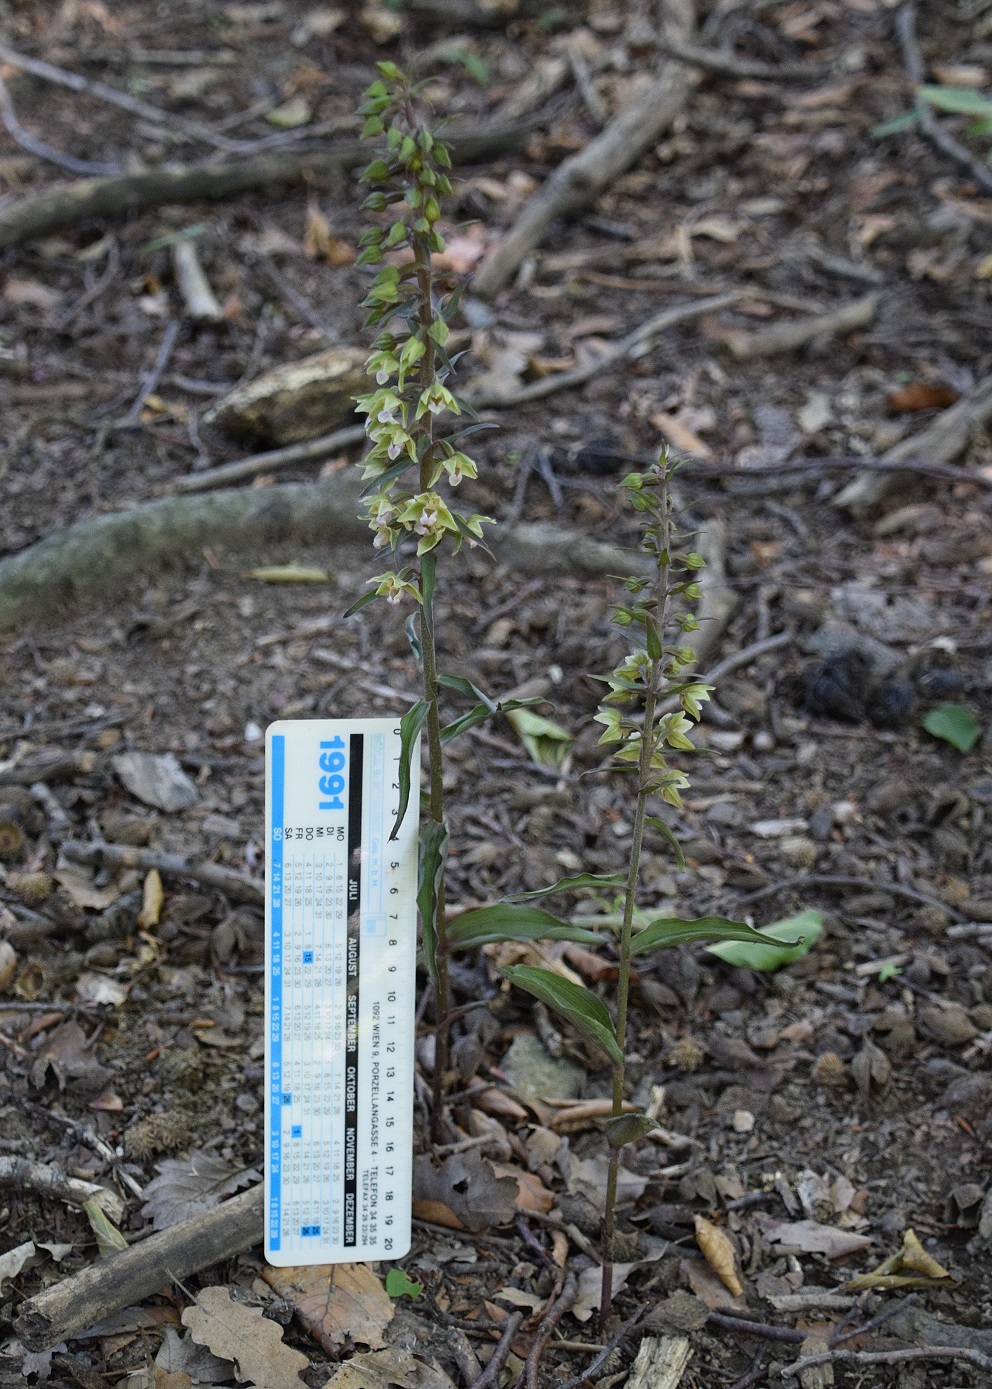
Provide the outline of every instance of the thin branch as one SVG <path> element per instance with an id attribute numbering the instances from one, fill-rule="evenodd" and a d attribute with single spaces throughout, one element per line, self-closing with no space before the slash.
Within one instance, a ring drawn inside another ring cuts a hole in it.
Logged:
<path id="1" fill-rule="evenodd" d="M 578 1287 L 575 1273 L 568 1272 L 560 1295 L 547 1312 L 539 1329 L 527 1358 L 521 1378 L 527 1389 L 538 1389 L 538 1372 L 544 1351 L 556 1327 L 566 1312 L 570 1309 L 576 1298 Z"/>
<path id="2" fill-rule="evenodd" d="M 738 78 L 766 81 L 815 81 L 826 75 L 832 69 L 829 63 L 770 64 L 759 61 L 738 58 L 726 51 L 692 45 L 668 38 L 661 38 L 655 42 L 662 52 L 678 60 L 705 70 Z"/>
<path id="3" fill-rule="evenodd" d="M 977 158 L 942 125 L 927 102 L 922 97 L 916 96 L 915 109 L 919 130 L 937 149 L 966 170 L 978 185 L 985 191 L 992 191 L 992 170 Z M 910 0 L 896 13 L 895 28 L 907 74 L 916 87 L 923 85 L 926 79 L 925 65 L 916 37 L 916 8 L 914 0 Z"/>
<path id="4" fill-rule="evenodd" d="M 66 172 L 82 176 L 103 176 L 122 173 L 121 165 L 114 163 L 88 161 L 62 152 L 26 131 L 17 118 L 6 84 L 0 78 L 0 118 L 7 132 L 17 145 L 31 154 L 55 164 Z"/>
<path id="5" fill-rule="evenodd" d="M 501 1372 L 511 1351 L 513 1340 L 524 1318 L 523 1312 L 513 1312 L 507 1319 L 503 1333 L 490 1358 L 483 1373 L 469 1389 L 491 1389 L 498 1384 Z"/>
<path id="6" fill-rule="evenodd" d="M 888 892 L 897 897 L 938 908 L 947 912 L 955 921 L 962 922 L 967 919 L 951 904 L 900 883 L 843 875 L 817 874 L 802 874 L 781 880 L 737 899 L 737 905 L 750 904 L 765 897 L 796 887 L 816 886 L 841 887 Z"/>
<path id="7" fill-rule="evenodd" d="M 136 428 L 140 423 L 140 416 L 146 402 L 156 389 L 173 350 L 179 328 L 178 320 L 171 318 L 167 325 L 153 365 L 145 377 L 138 393 L 126 416 L 116 425 L 117 429 L 123 430 Z"/>
<path id="8" fill-rule="evenodd" d="M 859 1366 L 904 1364 L 913 1361 L 958 1360 L 983 1368 L 992 1369 L 992 1356 L 973 1348 L 942 1346 L 912 1347 L 886 1351 L 856 1351 L 834 1350 L 803 1358 L 783 1367 L 780 1372 L 782 1378 L 801 1376 L 807 1369 L 823 1364 L 832 1363 L 846 1363 Z"/>
<path id="9" fill-rule="evenodd" d="M 317 438 L 181 477 L 174 482 L 173 490 L 178 493 L 191 493 L 205 491 L 300 463 L 322 460 L 345 448 L 365 442 L 367 435 L 363 425 L 342 428 Z"/>

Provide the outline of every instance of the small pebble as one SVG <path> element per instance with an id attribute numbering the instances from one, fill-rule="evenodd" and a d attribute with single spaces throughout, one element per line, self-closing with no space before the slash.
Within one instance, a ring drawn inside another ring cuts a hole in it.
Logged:
<path id="1" fill-rule="evenodd" d="M 735 1111 L 732 1117 L 732 1126 L 735 1132 L 742 1134 L 749 1133 L 753 1131 L 755 1124 L 755 1116 L 749 1111 L 741 1109 Z"/>
<path id="2" fill-rule="evenodd" d="M 760 753 L 768 753 L 774 750 L 776 743 L 772 734 L 766 730 L 759 730 L 753 737 L 752 744 L 754 751 Z"/>

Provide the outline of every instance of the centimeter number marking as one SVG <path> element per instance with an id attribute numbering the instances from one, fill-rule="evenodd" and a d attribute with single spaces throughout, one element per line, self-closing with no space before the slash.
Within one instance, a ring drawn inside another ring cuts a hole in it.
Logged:
<path id="1" fill-rule="evenodd" d="M 396 841 L 388 838 L 397 809 L 400 728 L 392 719 L 290 721 L 273 724 L 267 732 L 266 839 L 267 844 L 265 1093 L 266 1259 L 279 1266 L 398 1258 L 409 1248 L 412 1163 L 413 1028 L 415 997 L 418 759 L 414 750 L 410 809 Z"/>

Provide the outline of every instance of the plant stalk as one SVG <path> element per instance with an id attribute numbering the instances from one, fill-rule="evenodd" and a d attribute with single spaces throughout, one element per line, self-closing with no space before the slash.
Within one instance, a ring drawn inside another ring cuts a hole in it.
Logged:
<path id="1" fill-rule="evenodd" d="M 433 604 L 433 584 L 427 587 L 421 570 L 420 585 L 420 631 L 423 666 L 423 689 L 428 708 L 426 719 L 429 761 L 429 816 L 437 825 L 444 822 L 443 764 Z M 435 1053 L 432 1077 L 432 1129 L 435 1142 L 444 1142 L 446 1137 L 443 1119 L 444 1080 L 448 1069 L 451 1001 L 444 879 L 442 874 L 437 890 L 435 930 L 436 934 Z M 424 333 L 425 354 L 420 363 L 420 380 L 426 383 L 433 380 L 435 369 L 435 344 L 429 333 L 434 322 L 433 299 L 433 277 L 429 250 L 421 236 L 412 237 L 420 301 L 419 317 Z M 421 427 L 426 441 L 419 463 L 421 492 L 429 489 L 433 458 L 433 415 L 428 412 L 423 418 Z"/>
<path id="2" fill-rule="evenodd" d="M 644 713 L 638 764 L 638 788 L 619 948 L 618 1002 L 616 1037 L 622 1059 L 613 1066 L 612 1117 L 620 1117 L 623 1111 L 625 1079 L 626 1034 L 631 966 L 631 945 L 654 746 L 654 728 L 664 657 L 652 659 L 645 691 Z M 599 1325 L 604 1329 L 612 1310 L 615 1216 L 621 1146 L 610 1144 L 603 1232 L 603 1260 Z M 652 618 L 659 644 L 663 644 L 668 610 L 671 530 L 670 519 L 670 497 L 666 476 L 661 485 L 662 518 L 658 540 L 658 562 L 655 580 L 655 613 Z"/>

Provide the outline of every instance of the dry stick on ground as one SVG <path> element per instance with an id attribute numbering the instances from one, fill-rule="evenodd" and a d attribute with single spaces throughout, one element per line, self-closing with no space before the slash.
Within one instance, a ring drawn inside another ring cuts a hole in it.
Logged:
<path id="1" fill-rule="evenodd" d="M 817 874 L 803 874 L 780 880 L 737 899 L 737 905 L 749 904 L 764 898 L 795 887 L 820 886 L 882 891 L 907 900 L 939 908 L 957 922 L 965 922 L 965 916 L 949 903 L 900 883 L 843 875 Z"/>
<path id="2" fill-rule="evenodd" d="M 568 1272 L 560 1295 L 548 1310 L 541 1324 L 527 1358 L 520 1380 L 527 1389 L 538 1389 L 538 1372 L 544 1351 L 556 1327 L 566 1312 L 570 1309 L 576 1298 L 578 1286 L 575 1274 Z"/>
<path id="3" fill-rule="evenodd" d="M 221 891 L 229 898 L 254 905 L 262 905 L 264 901 L 264 887 L 239 873 L 216 864 L 191 862 L 183 856 L 134 847 L 100 842 L 92 843 L 68 840 L 61 845 L 63 855 L 73 861 L 83 863 L 105 863 L 112 866 L 156 871 L 186 878 Z"/>
<path id="4" fill-rule="evenodd" d="M 167 325 L 153 365 L 144 378 L 138 393 L 127 414 L 117 423 L 116 428 L 122 430 L 133 429 L 140 424 L 141 414 L 146 402 L 156 389 L 174 348 L 180 325 L 176 319 L 170 319 Z"/>
<path id="5" fill-rule="evenodd" d="M 23 1191 L 30 1190 L 43 1197 L 53 1197 L 81 1207 L 85 1202 L 95 1200 L 113 1220 L 120 1220 L 126 1205 L 117 1194 L 100 1185 L 69 1176 L 57 1168 L 15 1157 L 0 1157 L 0 1187 Z"/>
<path id="6" fill-rule="evenodd" d="M 992 170 L 945 129 L 928 103 L 917 95 L 915 103 L 916 124 L 921 132 L 937 149 L 966 170 L 979 187 L 986 191 L 992 191 Z M 910 0 L 897 12 L 895 24 L 906 73 L 917 88 L 926 82 L 925 64 L 916 37 L 916 4 Z"/>
<path id="7" fill-rule="evenodd" d="M 491 1389 L 498 1384 L 501 1372 L 509 1356 L 516 1333 L 524 1318 L 523 1312 L 513 1312 L 508 1317 L 500 1339 L 493 1351 L 484 1371 L 470 1389 Z"/>
<path id="8" fill-rule="evenodd" d="M 736 360 L 746 360 L 793 351 L 817 339 L 833 337 L 868 326 L 874 321 L 880 297 L 872 293 L 829 313 L 792 322 L 776 324 L 766 329 L 751 333 L 736 331 L 720 335 L 720 339 Z"/>
<path id="9" fill-rule="evenodd" d="M 782 1378 L 800 1377 L 808 1370 L 816 1366 L 825 1364 L 844 1363 L 856 1366 L 905 1364 L 916 1361 L 938 1361 L 958 1360 L 983 1368 L 992 1369 L 992 1357 L 976 1349 L 942 1346 L 913 1347 L 884 1351 L 833 1350 L 803 1358 L 781 1368 L 780 1373 Z"/>
<path id="10" fill-rule="evenodd" d="M 177 239 L 172 246 L 172 258 L 175 281 L 189 317 L 196 323 L 221 323 L 224 318 L 223 311 L 211 287 L 198 256 L 194 239 Z"/>
<path id="11" fill-rule="evenodd" d="M 767 81 L 817 81 L 831 71 L 831 63 L 769 64 L 759 61 L 737 58 L 730 52 L 698 46 L 663 37 L 656 42 L 661 51 L 676 59 L 707 71 L 744 79 Z"/>
<path id="12" fill-rule="evenodd" d="M 62 1342 L 114 1312 L 167 1289 L 171 1281 L 180 1280 L 214 1264 L 248 1250 L 261 1241 L 263 1228 L 264 1189 L 261 1183 L 194 1219 L 153 1235 L 123 1251 L 99 1261 L 23 1303 L 17 1321 L 17 1335 L 30 1350 L 42 1350 Z"/>
<path id="13" fill-rule="evenodd" d="M 898 491 L 909 479 L 909 472 L 892 466 L 907 463 L 911 459 L 925 458 L 929 463 L 949 463 L 967 448 L 974 434 L 992 418 L 992 375 L 979 382 L 972 392 L 944 411 L 921 432 L 899 442 L 885 453 L 880 461 L 888 470 L 886 476 L 869 472 L 853 480 L 833 498 L 833 504 L 859 514 L 868 510 L 893 492 Z"/>
<path id="14" fill-rule="evenodd" d="M 216 132 L 198 122 L 163 110 L 139 99 L 130 94 L 99 81 L 93 81 L 44 61 L 21 54 L 0 42 L 0 60 L 37 78 L 76 92 L 93 96 L 154 124 L 173 128 L 191 138 L 231 153 L 237 153 L 248 147 L 245 142 L 232 139 Z"/>
<path id="15" fill-rule="evenodd" d="M 306 462 L 324 460 L 341 450 L 364 442 L 368 436 L 363 425 L 342 428 L 317 438 L 181 477 L 173 484 L 176 493 L 190 493 L 207 491 L 265 473 Z"/>
<path id="16" fill-rule="evenodd" d="M 265 154 L 220 165 L 205 163 L 167 166 L 139 173 L 78 181 L 18 200 L 0 215 L 0 249 L 96 218 L 113 218 L 161 204 L 220 200 L 261 188 L 342 181 L 349 171 L 367 162 L 369 152 L 360 140 L 345 141 L 324 151 Z M 468 128 L 445 135 L 457 163 L 476 162 L 518 148 L 537 125 L 532 121 L 511 125 Z"/>
<path id="17" fill-rule="evenodd" d="M 0 78 L 0 118 L 7 132 L 17 145 L 32 155 L 55 164 L 65 172 L 81 176 L 102 176 L 121 173 L 121 166 L 114 163 L 101 163 L 80 159 L 60 151 L 26 131 L 17 118 L 6 84 Z"/>
<path id="18" fill-rule="evenodd" d="M 651 148 L 684 107 L 696 79 L 678 60 L 664 60 L 656 78 L 642 91 L 584 149 L 561 164 L 524 208 L 519 218 L 475 277 L 472 291 L 483 298 L 495 294 L 513 278 L 523 260 L 540 243 L 554 219 L 573 214 L 593 201 L 600 192 Z M 692 0 L 665 0 L 667 36 L 681 42 L 691 38 L 694 18 Z"/>
<path id="19" fill-rule="evenodd" d="M 729 307 L 748 295 L 746 291 L 733 292 L 678 305 L 654 315 L 616 343 L 611 344 L 603 354 L 590 363 L 531 382 L 512 392 L 488 395 L 481 391 L 473 392 L 471 382 L 465 387 L 464 398 L 474 408 L 508 408 L 538 400 L 562 390 L 580 386 L 619 362 L 648 351 L 653 340 L 669 328 L 707 313 Z"/>

